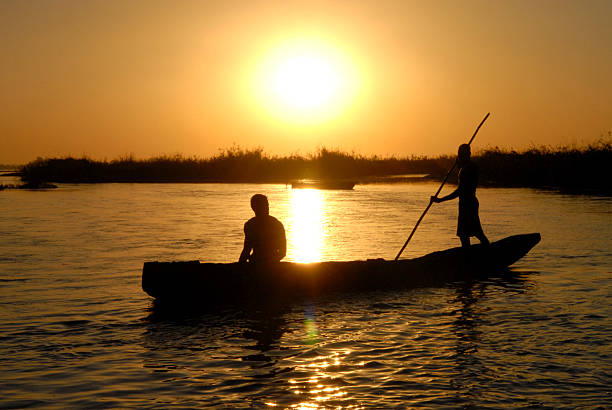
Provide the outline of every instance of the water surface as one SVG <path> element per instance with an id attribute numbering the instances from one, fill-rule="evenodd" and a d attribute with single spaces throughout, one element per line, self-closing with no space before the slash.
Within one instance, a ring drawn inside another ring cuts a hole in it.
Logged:
<path id="1" fill-rule="evenodd" d="M 283 185 L 205 184 L 132 184 L 62 185 L 56 190 L 41 192 L 7 190 L 0 193 L 0 407 L 187 407 L 374 408 L 398 406 L 419 407 L 587 407 L 610 406 L 611 365 L 612 199 L 605 197 L 571 196 L 528 189 L 478 189 L 484 230 L 492 240 L 519 233 L 541 232 L 543 242 L 513 267 L 513 278 L 449 284 L 439 287 L 321 297 L 267 310 L 252 306 L 245 310 L 225 306 L 211 312 L 177 311 L 155 306 L 139 285 L 144 260 L 195 260 L 224 262 L 237 261 L 243 241 L 242 224 L 253 215 L 247 201 L 257 191 L 269 196 L 272 213 L 285 224 L 288 240 L 288 260 L 301 261 L 394 258 L 437 186 L 426 184 L 359 185 L 352 191 L 291 190 Z M 455 233 L 456 203 L 447 202 L 433 207 L 402 256 L 407 258 L 458 245 Z"/>

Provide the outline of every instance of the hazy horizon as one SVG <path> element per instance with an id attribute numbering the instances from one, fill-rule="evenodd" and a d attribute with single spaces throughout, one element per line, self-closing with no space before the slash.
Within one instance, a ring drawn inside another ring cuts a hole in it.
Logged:
<path id="1" fill-rule="evenodd" d="M 588 145 L 612 130 L 612 52 L 610 48 L 612 1 L 525 1 L 505 2 L 321 1 L 227 1 L 139 2 L 62 0 L 31 2 L 7 0 L 0 3 L 0 56 L 4 62 L 0 67 L 0 164 L 22 164 L 40 157 L 69 156 L 112 159 L 131 154 L 138 158 L 178 154 L 207 158 L 235 144 L 247 149 L 262 147 L 269 155 L 309 154 L 321 146 L 364 155 L 453 155 L 458 144 L 466 141 L 487 112 L 492 112 L 474 143 L 475 150 L 491 147 L 522 149 L 536 145 Z"/>

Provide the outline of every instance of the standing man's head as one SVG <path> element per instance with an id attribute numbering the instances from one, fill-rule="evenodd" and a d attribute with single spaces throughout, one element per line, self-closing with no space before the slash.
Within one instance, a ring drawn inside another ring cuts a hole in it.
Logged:
<path id="1" fill-rule="evenodd" d="M 458 149 L 458 157 L 457 159 L 458 161 L 460 167 L 470 161 L 471 153 L 470 145 L 466 144 L 461 144 Z"/>
<path id="2" fill-rule="evenodd" d="M 251 206 L 256 216 L 264 216 L 269 215 L 269 205 L 268 200 L 266 196 L 262 194 L 256 194 L 251 197 Z"/>

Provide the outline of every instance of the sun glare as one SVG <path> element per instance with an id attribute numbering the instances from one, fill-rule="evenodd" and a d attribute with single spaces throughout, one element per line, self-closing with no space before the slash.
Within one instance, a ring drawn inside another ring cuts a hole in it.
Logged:
<path id="1" fill-rule="evenodd" d="M 326 236 L 325 231 L 324 193 L 318 190 L 312 189 L 296 189 L 291 191 L 290 206 L 290 217 L 287 225 L 288 241 L 287 258 L 296 262 L 307 263 L 321 261 Z"/>
<path id="2" fill-rule="evenodd" d="M 320 56 L 312 55 L 296 55 L 288 57 L 285 61 L 280 61 L 271 74 L 271 90 L 279 101 L 296 108 L 309 110 L 330 103 L 338 94 L 341 82 L 341 77 L 337 69 Z"/>
<path id="3" fill-rule="evenodd" d="M 350 63 L 350 59 L 338 49 L 321 41 L 308 40 L 294 40 L 280 45 L 262 58 L 254 76 L 254 91 L 259 104 L 270 114 L 279 120 L 287 122 L 309 123 L 324 122 L 341 114 L 357 94 L 358 86 L 356 70 Z"/>

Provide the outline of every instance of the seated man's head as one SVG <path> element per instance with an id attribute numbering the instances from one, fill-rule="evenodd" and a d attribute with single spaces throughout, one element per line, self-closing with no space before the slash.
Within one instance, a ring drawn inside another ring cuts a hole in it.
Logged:
<path id="1" fill-rule="evenodd" d="M 251 197 L 251 206 L 256 216 L 264 216 L 269 214 L 269 205 L 268 200 L 266 196 L 261 194 L 256 194 Z"/>

